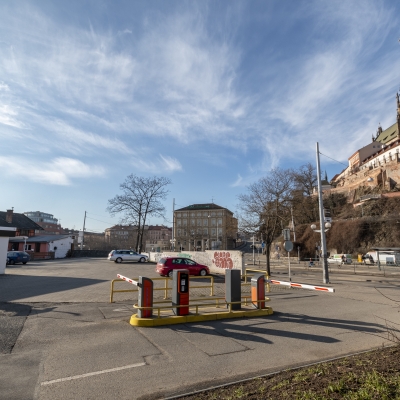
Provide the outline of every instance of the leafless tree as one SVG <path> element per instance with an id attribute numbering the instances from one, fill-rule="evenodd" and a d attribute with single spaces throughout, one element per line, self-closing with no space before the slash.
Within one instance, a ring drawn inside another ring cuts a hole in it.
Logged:
<path id="1" fill-rule="evenodd" d="M 142 177 L 130 174 L 120 186 L 124 194 L 118 195 L 108 201 L 107 211 L 113 216 L 117 214 L 122 214 L 121 223 L 134 225 L 137 229 L 136 242 L 135 248 L 139 253 L 143 247 L 143 238 L 147 217 L 164 217 L 165 213 L 165 208 L 161 201 L 166 199 L 168 191 L 165 186 L 171 184 L 171 180 L 164 177 Z"/>
<path id="2" fill-rule="evenodd" d="M 317 186 L 317 177 L 316 168 L 311 163 L 307 163 L 299 168 L 299 170 L 293 172 L 293 177 L 295 185 L 297 190 L 301 191 L 303 195 L 307 196 L 311 196 L 313 192 L 313 188 Z"/>
<path id="3" fill-rule="evenodd" d="M 239 195 L 239 204 L 240 214 L 239 223 L 242 231 L 253 234 L 258 233 L 262 234 L 266 249 L 266 269 L 269 276 L 270 274 L 270 261 L 271 245 L 276 238 L 281 234 L 281 229 L 286 226 L 290 219 L 290 205 L 291 195 L 294 188 L 293 171 L 289 169 L 285 170 L 278 168 L 271 170 L 267 176 L 248 186 L 248 193 Z"/>

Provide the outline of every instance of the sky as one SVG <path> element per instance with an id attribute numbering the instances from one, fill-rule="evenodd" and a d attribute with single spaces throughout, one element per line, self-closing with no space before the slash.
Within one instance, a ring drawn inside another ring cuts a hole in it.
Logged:
<path id="1" fill-rule="evenodd" d="M 193 204 L 213 202 L 238 213 L 238 195 L 246 192 L 248 185 L 267 175 L 272 168 L 297 168 L 307 163 L 316 164 L 316 143 L 319 142 L 321 168 L 331 178 L 345 168 L 351 155 L 358 149 L 368 144 L 380 123 L 384 130 L 396 121 L 396 94 L 400 87 L 400 2 L 396 0 L 295 0 L 141 1 L 108 0 L 30 1 L 0 1 L 0 211 L 14 207 L 15 212 L 40 211 L 52 214 L 68 229 L 82 229 L 85 211 L 87 231 L 101 232 L 120 221 L 107 212 L 108 200 L 121 193 L 119 186 L 128 175 L 168 177 L 172 182 L 165 204 L 166 220 L 151 218 L 147 223 L 172 225 L 172 207 L 179 208 Z"/>

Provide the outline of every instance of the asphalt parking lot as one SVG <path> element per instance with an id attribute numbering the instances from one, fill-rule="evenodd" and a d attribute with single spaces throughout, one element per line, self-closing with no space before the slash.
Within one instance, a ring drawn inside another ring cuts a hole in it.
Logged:
<path id="1" fill-rule="evenodd" d="M 129 325 L 134 300 L 132 293 L 119 293 L 115 303 L 109 303 L 110 283 L 118 273 L 131 277 L 142 275 L 156 277 L 155 264 L 116 264 L 103 259 L 68 259 L 28 263 L 7 268 L 6 275 L 0 277 L 0 399 L 7 399 L 160 399 L 226 382 L 374 348 L 386 343 L 385 319 L 398 321 L 399 277 L 332 274 L 331 280 L 336 292 L 332 294 L 276 288 L 269 294 L 274 314 L 268 317 L 217 321 L 150 328 L 136 328 Z M 293 271 L 297 282 L 321 284 L 321 271 Z M 274 272 L 284 277 L 287 272 L 283 268 Z M 217 278 L 217 285 L 223 286 L 221 277 Z"/>

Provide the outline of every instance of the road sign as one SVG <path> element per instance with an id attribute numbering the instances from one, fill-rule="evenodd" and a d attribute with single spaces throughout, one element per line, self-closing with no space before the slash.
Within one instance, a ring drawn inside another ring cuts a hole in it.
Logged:
<path id="1" fill-rule="evenodd" d="M 285 241 L 284 243 L 284 247 L 287 252 L 291 252 L 293 249 L 293 243 L 290 241 Z"/>
<path id="2" fill-rule="evenodd" d="M 282 233 L 284 238 L 284 241 L 290 241 L 290 229 L 283 229 Z"/>

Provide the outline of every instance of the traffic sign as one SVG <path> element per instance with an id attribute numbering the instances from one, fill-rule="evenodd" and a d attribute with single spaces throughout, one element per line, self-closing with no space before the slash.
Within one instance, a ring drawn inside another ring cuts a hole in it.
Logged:
<path id="1" fill-rule="evenodd" d="M 284 243 L 284 247 L 287 252 L 291 252 L 293 249 L 293 243 L 290 241 L 285 241 Z"/>

